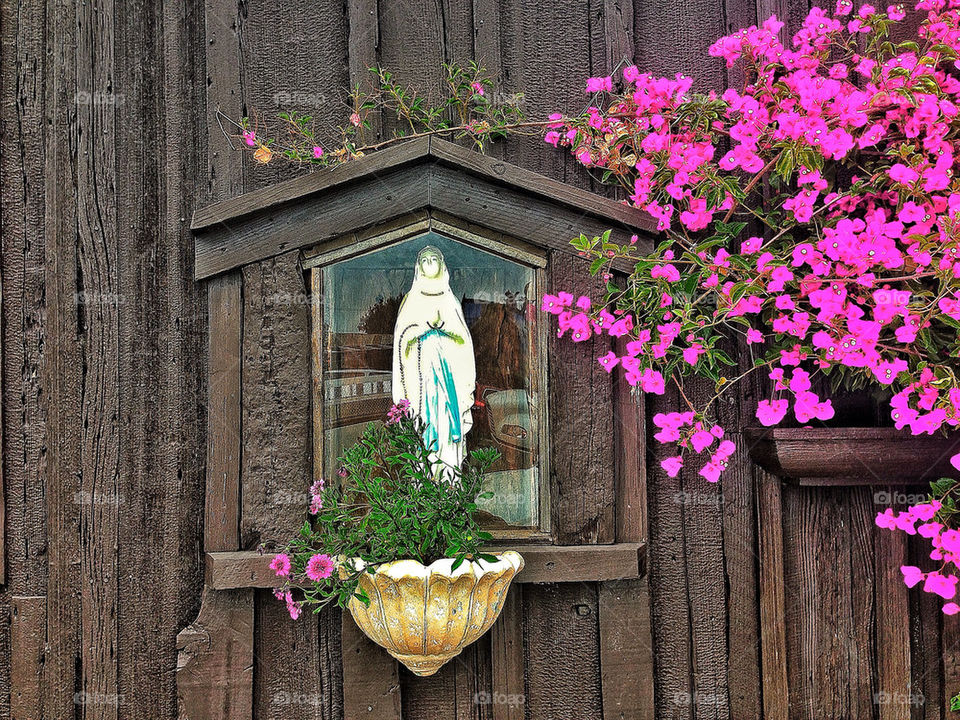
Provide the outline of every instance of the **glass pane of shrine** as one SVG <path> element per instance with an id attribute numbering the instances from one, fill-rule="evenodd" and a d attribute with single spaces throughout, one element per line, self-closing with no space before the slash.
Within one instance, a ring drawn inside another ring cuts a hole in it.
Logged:
<path id="1" fill-rule="evenodd" d="M 488 474 L 485 488 L 494 491 L 494 498 L 480 502 L 485 527 L 539 529 L 540 487 L 540 372 L 543 365 L 536 333 L 536 268 L 431 232 L 398 243 L 324 266 L 321 270 L 322 305 L 321 352 L 325 475 L 333 477 L 340 454 L 355 441 L 367 423 L 382 420 L 392 403 L 394 335 L 401 303 L 411 287 L 419 254 L 428 245 L 439 250 L 449 274 L 449 288 L 462 307 L 462 316 L 472 338 L 476 367 L 475 403 L 469 411 L 474 424 L 467 434 L 467 450 L 494 446 L 502 455 Z"/>

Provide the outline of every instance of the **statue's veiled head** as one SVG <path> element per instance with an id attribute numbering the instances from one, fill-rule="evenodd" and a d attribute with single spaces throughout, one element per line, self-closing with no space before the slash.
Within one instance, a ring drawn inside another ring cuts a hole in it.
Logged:
<path id="1" fill-rule="evenodd" d="M 436 247 L 428 245 L 423 248 L 418 254 L 416 264 L 416 276 L 431 280 L 439 279 L 443 274 L 445 267 L 443 255 Z"/>

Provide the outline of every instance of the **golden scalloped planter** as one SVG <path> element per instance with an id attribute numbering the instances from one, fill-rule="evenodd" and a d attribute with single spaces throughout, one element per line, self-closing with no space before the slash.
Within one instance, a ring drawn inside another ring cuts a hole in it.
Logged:
<path id="1" fill-rule="evenodd" d="M 464 561 L 456 570 L 451 570 L 454 561 L 448 558 L 437 560 L 427 567 L 414 560 L 402 560 L 380 565 L 373 574 L 363 573 L 359 584 L 371 601 L 368 606 L 353 597 L 349 603 L 350 612 L 362 631 L 418 676 L 430 676 L 491 627 L 499 615 L 511 581 L 524 565 L 522 557 L 512 550 L 497 554 L 497 563 Z"/>

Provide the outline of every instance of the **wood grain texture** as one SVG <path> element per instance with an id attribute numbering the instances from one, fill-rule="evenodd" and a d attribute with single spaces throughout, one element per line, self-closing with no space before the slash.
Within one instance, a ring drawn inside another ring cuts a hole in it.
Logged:
<path id="1" fill-rule="evenodd" d="M 251 549 L 264 542 L 281 544 L 299 529 L 306 518 L 312 477 L 312 457 L 310 401 L 310 310 L 303 276 L 299 269 L 296 252 L 249 266 L 243 270 L 244 304 L 243 339 L 242 408 L 241 527 L 241 547 Z"/>
<path id="2" fill-rule="evenodd" d="M 566 546 L 536 545 L 516 546 L 524 558 L 525 566 L 515 578 L 513 583 L 553 583 L 586 582 L 639 578 L 645 575 L 646 546 L 642 543 L 619 543 L 621 544 Z M 251 588 L 272 588 L 282 584 L 269 566 L 274 554 L 255 551 L 217 552 L 207 554 L 205 579 L 208 586 L 215 589 Z M 489 547 L 489 552 L 497 552 L 497 547 Z"/>
<path id="3" fill-rule="evenodd" d="M 207 471 L 205 500 L 204 547 L 206 552 L 236 550 L 240 548 L 241 377 L 243 321 L 242 276 L 237 272 L 210 280 L 207 288 L 209 321 L 208 356 Z"/>
<path id="4" fill-rule="evenodd" d="M 105 579 L 95 564 L 106 557 L 86 554 L 81 547 L 81 525 L 90 528 L 90 510 L 81 520 L 81 492 L 94 490 L 95 471 L 83 479 L 84 461 L 90 462 L 97 428 L 105 432 L 107 463 L 116 446 L 110 446 L 114 432 L 103 412 L 110 403 L 107 397 L 94 398 L 95 380 L 84 381 L 82 368 L 94 358 L 87 357 L 86 316 L 78 313 L 79 292 L 109 291 L 113 278 L 82 275 L 79 266 L 80 244 L 89 253 L 87 269 L 109 247 L 116 262 L 115 238 L 95 234 L 103 228 L 95 213 L 92 232 L 89 215 L 77 208 L 80 191 L 104 193 L 99 204 L 109 203 L 109 189 L 97 183 L 92 164 L 104 165 L 98 146 L 92 146 L 91 107 L 81 114 L 73 112 L 79 88 L 103 90 L 103 74 L 95 86 L 93 77 L 78 78 L 78 65 L 90 70 L 92 47 L 80 45 L 77 16 L 68 5 L 53 17 L 45 32 L 52 54 L 51 82 L 46 83 L 45 113 L 54 120 L 46 135 L 44 176 L 59 178 L 47 187 L 41 175 L 32 179 L 46 190 L 43 231 L 42 301 L 25 307 L 40 313 L 45 348 L 55 348 L 41 364 L 27 369 L 40 374 L 44 409 L 38 419 L 46 427 L 34 437 L 38 449 L 45 447 L 45 473 L 34 480 L 43 488 L 46 503 L 47 617 L 48 656 L 44 668 L 44 712 L 52 717 L 69 716 L 75 710 L 74 689 L 86 690 L 83 662 L 98 655 L 102 661 L 104 645 L 109 645 L 115 634 L 115 621 L 84 651 L 81 644 L 82 590 L 86 592 L 88 610 L 92 609 L 91 591 Z M 99 363 L 100 392 L 112 368 L 116 385 L 116 334 L 102 325 L 98 334 L 108 345 L 91 350 Z M 93 682 L 101 688 L 115 682 L 116 671 L 99 664 L 103 675 Z M 75 163 L 73 153 L 81 133 L 86 137 L 81 162 Z M 84 413 L 94 413 L 93 432 L 82 432 Z M 97 484 L 104 486 L 107 476 L 102 465 Z M 113 588 L 106 589 L 109 604 L 113 605 Z M 89 6 L 83 24 L 89 21 Z"/>
<path id="5" fill-rule="evenodd" d="M 45 198 L 42 185 L 47 162 L 44 134 L 34 130 L 41 125 L 48 91 L 43 82 L 46 63 L 44 1 L 30 0 L 21 4 L 0 4 L 0 110 L 4 123 L 0 175 L 3 192 L 0 198 L 0 305 L 0 342 L 3 346 L 0 387 L 3 422 L 3 467 L 6 514 L 5 530 L 6 580 L 13 593 L 28 596 L 46 594 L 47 577 L 45 501 L 44 490 L 47 462 L 43 363 L 47 336 L 45 301 Z"/>
<path id="6" fill-rule="evenodd" d="M 765 720 L 786 720 L 788 716 L 790 693 L 787 666 L 786 614 L 782 494 L 780 480 L 757 469 L 754 484 L 756 498 L 759 563 L 758 585 L 763 711 Z"/>
<path id="7" fill-rule="evenodd" d="M 763 713 L 761 697 L 761 632 L 758 613 L 759 597 L 757 566 L 761 556 L 758 546 L 757 513 L 754 489 L 754 470 L 742 438 L 734 435 L 731 439 L 737 444 L 737 450 L 728 460 L 728 467 L 722 479 L 723 543 L 724 566 L 727 579 L 727 614 L 728 657 L 726 671 L 731 716 L 736 717 L 761 717 Z M 762 515 L 764 522 L 779 522 L 779 515 Z"/>
<path id="8" fill-rule="evenodd" d="M 802 485 L 882 485 L 893 482 L 900 484 L 925 484 L 951 473 L 950 457 L 960 449 L 960 436 L 911 436 L 888 426 L 888 428 L 748 428 L 745 432 L 750 445 L 751 457 L 768 471 Z"/>
<path id="9" fill-rule="evenodd" d="M 180 720 L 245 720 L 252 717 L 253 694 L 254 640 L 253 590 L 248 589 L 224 591 L 215 591 L 205 588 L 200 612 L 196 620 L 179 633 L 176 646 L 178 651 L 177 676 L 177 690 Z"/>
<path id="10" fill-rule="evenodd" d="M 494 720 L 524 720 L 524 703 L 519 702 L 520 697 L 525 695 L 524 676 L 524 659 L 523 638 L 524 628 L 523 605 L 523 588 L 515 582 L 507 593 L 500 616 L 490 631 L 490 645 L 492 672 L 492 716 Z"/>
<path id="11" fill-rule="evenodd" d="M 877 679 L 875 698 L 887 701 L 877 703 L 878 720 L 908 720 L 911 716 L 911 703 L 899 701 L 911 696 L 911 647 L 909 629 L 909 590 L 905 585 L 899 568 L 907 563 L 907 538 L 902 534 L 877 528 L 874 532 L 875 540 L 874 570 L 876 581 L 876 648 Z M 886 491 L 892 494 L 896 490 L 891 487 Z M 944 652 L 945 666 L 949 655 Z"/>
<path id="12" fill-rule="evenodd" d="M 873 611 L 873 567 L 868 565 L 872 554 L 872 526 L 867 525 L 864 490 L 790 488 L 784 495 L 785 588 L 789 661 L 788 670 L 792 706 L 806 714 L 819 713 L 832 717 L 869 718 L 873 715 L 873 697 L 869 617 Z M 826 566 L 835 569 L 828 576 L 821 571 Z"/>
<path id="13" fill-rule="evenodd" d="M 43 672 L 46 644 L 46 596 L 13 596 L 11 600 L 9 652 L 10 664 L 10 701 L 9 712 L 11 718 L 44 718 L 43 701 Z"/>
<path id="14" fill-rule="evenodd" d="M 116 610 L 107 605 L 89 621 L 92 626 L 108 627 L 115 613 L 117 630 L 115 647 L 105 646 L 103 664 L 116 670 L 116 688 L 91 686 L 89 692 L 101 694 L 104 714 L 167 718 L 176 714 L 176 631 L 195 617 L 202 580 L 204 461 L 205 428 L 202 405 L 206 394 L 206 291 L 192 283 L 193 261 L 188 220 L 194 208 L 204 169 L 202 138 L 206 138 L 204 82 L 200 55 L 204 46 L 202 7 L 186 0 L 155 3 L 135 1 L 115 4 L 115 37 L 97 50 L 100 58 L 113 54 L 113 66 L 96 86 L 103 93 L 115 92 L 117 103 L 92 106 L 94 113 L 115 117 L 115 178 L 105 177 L 116 183 L 116 286 L 119 293 L 118 312 L 107 332 L 117 334 L 118 368 L 105 382 L 117 385 L 117 441 L 119 446 L 115 504 L 107 493 L 93 503 L 116 513 L 117 529 L 113 535 L 97 517 L 86 535 L 117 555 L 102 585 L 116 585 Z M 101 252 L 90 260 L 93 274 L 111 273 L 113 258 Z M 94 7 L 85 27 L 102 26 L 102 11 Z M 104 604 L 109 594 L 94 589 L 98 604 Z M 104 455 L 102 440 L 91 453 Z M 107 142 L 95 123 L 91 131 Z M 96 636 L 85 628 L 83 641 Z M 89 194 L 81 193 L 86 208 Z"/>
<path id="15" fill-rule="evenodd" d="M 608 543 L 614 540 L 616 527 L 614 475 L 606 470 L 614 466 L 614 420 L 612 416 L 613 386 L 612 378 L 595 360 L 612 348 L 609 338 L 595 337 L 583 343 L 575 344 L 554 335 L 549 343 L 549 376 L 551 417 L 550 452 L 552 531 L 559 544 Z M 596 296 L 598 280 L 589 276 L 583 260 L 570 261 L 564 256 L 553 254 L 548 267 L 548 292 L 565 291 Z"/>
<path id="16" fill-rule="evenodd" d="M 559 585 L 532 585 L 524 588 L 523 598 L 525 622 L 524 629 L 524 643 L 526 670 L 525 707 L 529 717 L 559 720 L 580 720 L 585 717 L 602 718 L 602 691 L 601 687 L 597 591 L 595 583 L 571 583 Z"/>
<path id="17" fill-rule="evenodd" d="M 366 637 L 353 620 L 349 612 L 343 612 L 341 627 L 342 664 L 344 681 L 343 686 L 343 720 L 360 720 L 366 718 L 373 720 L 401 720 L 401 693 L 399 677 L 398 662 L 385 651 Z"/>
<path id="18" fill-rule="evenodd" d="M 600 643 L 600 662 L 604 720 L 651 720 L 655 717 L 654 692 L 654 656 L 650 625 L 650 599 L 647 579 L 598 583 L 598 602 Z"/>
<path id="19" fill-rule="evenodd" d="M 318 616 L 307 610 L 297 622 L 291 621 L 285 605 L 267 591 L 256 591 L 253 684 L 253 718 L 282 717 L 289 720 L 324 720 L 343 716 L 343 678 L 341 670 L 340 629 L 340 611 L 334 608 L 325 609 Z M 314 672 L 291 672 L 285 669 L 299 667 L 311 668 Z"/>

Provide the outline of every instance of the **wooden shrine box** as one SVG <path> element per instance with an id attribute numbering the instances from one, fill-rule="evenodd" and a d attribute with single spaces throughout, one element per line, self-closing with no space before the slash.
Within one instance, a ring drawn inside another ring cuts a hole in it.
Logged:
<path id="1" fill-rule="evenodd" d="M 202 606 L 197 620 L 179 635 L 178 691 L 182 718 L 252 718 L 254 673 L 270 660 L 267 622 L 281 635 L 294 625 L 266 590 L 277 584 L 259 547 L 280 548 L 306 519 L 310 481 L 327 474 L 360 426 L 381 416 L 390 403 L 390 336 L 414 257 L 423 244 L 437 244 L 450 257 L 451 286 L 461 299 L 478 361 L 473 443 L 497 446 L 504 455 L 489 481 L 501 501 L 484 509 L 498 545 L 518 549 L 527 561 L 489 640 L 492 686 L 497 693 L 524 693 L 523 583 L 599 583 L 644 577 L 646 532 L 644 409 L 616 374 L 607 374 L 595 360 L 610 348 L 609 338 L 576 345 L 557 339 L 555 319 L 538 311 L 544 291 L 603 292 L 569 239 L 612 229 L 615 240 L 626 241 L 634 233 L 647 245 L 653 233 L 647 217 L 624 205 L 436 139 L 413 140 L 338 167 L 214 204 L 195 213 L 196 277 L 208 285 L 209 328 L 207 481 L 203 532 L 207 566 Z M 646 587 L 600 595 L 600 657 L 604 709 L 632 717 L 631 708 L 652 704 L 650 642 L 618 642 L 625 620 L 635 632 L 649 633 Z M 360 634 L 347 612 L 342 615 L 341 658 L 345 717 L 399 718 L 398 663 Z M 495 717 L 524 717 L 522 707 L 496 707 Z M 543 636 L 563 651 L 564 637 Z M 339 677 L 339 662 L 332 661 L 329 676 Z"/>

